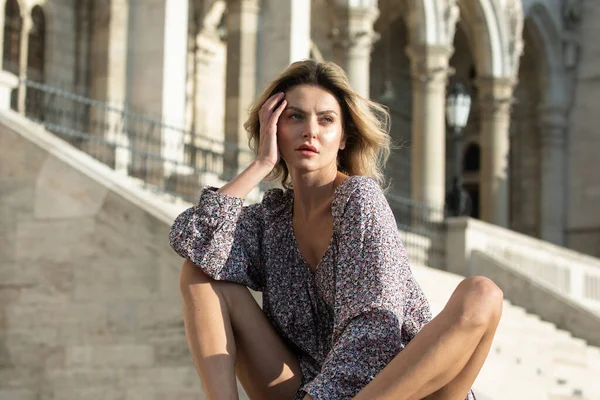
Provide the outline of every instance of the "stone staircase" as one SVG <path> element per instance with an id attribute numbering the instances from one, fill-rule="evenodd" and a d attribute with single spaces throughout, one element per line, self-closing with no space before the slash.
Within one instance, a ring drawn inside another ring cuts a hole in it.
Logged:
<path id="1" fill-rule="evenodd" d="M 5 113 L 0 129 L 0 236 L 4 244 L 0 251 L 0 399 L 25 400 L 41 398 L 66 400 L 93 399 L 119 400 L 204 398 L 188 352 L 181 324 L 180 301 L 177 285 L 180 260 L 168 247 L 166 239 L 170 222 L 185 205 L 170 203 L 157 194 L 145 191 L 47 133 L 10 113 Z M 503 317 L 489 356 L 474 386 L 478 400 L 600 400 L 600 350 L 507 302 Z M 430 300 L 435 315 L 441 310 L 462 277 L 427 267 L 413 266 L 414 274 Z"/>
<path id="2" fill-rule="evenodd" d="M 554 324 L 540 320 L 538 316 L 526 313 L 523 308 L 512 305 L 505 300 L 502 318 L 489 356 L 476 381 L 474 387 L 478 400 L 532 399 L 549 400 L 568 400 L 575 399 L 600 400 L 600 348 L 587 345 L 584 340 L 572 337 L 570 333 L 556 328 Z M 429 299 L 434 316 L 441 311 L 455 288 L 463 277 L 427 267 L 413 266 L 413 273 Z"/>

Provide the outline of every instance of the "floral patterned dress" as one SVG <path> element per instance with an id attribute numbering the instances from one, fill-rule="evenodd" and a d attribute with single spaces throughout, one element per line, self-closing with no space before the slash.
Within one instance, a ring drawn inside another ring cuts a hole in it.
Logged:
<path id="1" fill-rule="evenodd" d="M 406 252 L 399 238 L 394 217 L 381 189 L 372 178 L 351 175 L 336 188 L 332 204 L 333 234 L 329 246 L 314 272 L 299 251 L 292 226 L 293 190 L 274 189 L 266 192 L 261 203 L 243 206 L 243 199 L 216 192 L 215 188 L 205 188 L 197 205 L 179 215 L 171 228 L 170 244 L 179 255 L 189 260 L 214 279 L 235 282 L 263 293 L 263 310 L 269 320 L 299 361 L 304 379 L 294 399 L 301 399 L 308 393 L 316 400 L 348 399 L 353 397 L 393 359 L 431 318 L 429 305 L 409 266 Z M 469 392 L 468 399 L 475 398 Z"/>

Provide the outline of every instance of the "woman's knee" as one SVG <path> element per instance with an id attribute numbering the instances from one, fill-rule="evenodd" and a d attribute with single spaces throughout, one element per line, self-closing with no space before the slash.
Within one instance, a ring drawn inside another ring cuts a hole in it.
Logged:
<path id="1" fill-rule="evenodd" d="M 488 278 L 481 276 L 475 276 L 464 279 L 459 285 L 460 299 L 460 319 L 462 323 L 472 326 L 496 326 L 500 319 L 502 311 L 503 299 L 503 292 L 493 281 Z"/>
<path id="2" fill-rule="evenodd" d="M 190 261 L 186 260 L 183 265 L 180 275 L 180 290 L 184 300 L 197 297 L 209 293 L 214 294 L 223 299 L 228 308 L 239 301 L 245 301 L 253 298 L 248 289 L 243 285 L 226 281 L 214 279 L 204 272 Z"/>

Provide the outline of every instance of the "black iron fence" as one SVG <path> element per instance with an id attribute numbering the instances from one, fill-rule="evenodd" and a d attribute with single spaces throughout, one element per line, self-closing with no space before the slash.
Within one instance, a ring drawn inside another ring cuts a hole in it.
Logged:
<path id="1" fill-rule="evenodd" d="M 35 82 L 25 81 L 26 97 L 24 112 L 29 119 L 44 125 L 46 129 L 67 142 L 124 175 L 138 179 L 141 184 L 148 188 L 180 197 L 192 202 L 196 201 L 200 188 L 210 182 L 231 180 L 235 172 L 227 169 L 229 157 L 251 159 L 250 149 L 243 149 L 220 140 L 168 125 L 162 121 L 128 111 L 108 104 Z M 396 218 L 403 241 L 412 262 L 444 269 L 444 235 L 443 208 L 415 202 L 406 197 L 387 193 L 388 201 Z M 265 190 L 274 185 L 266 183 L 260 189 Z"/>
<path id="2" fill-rule="evenodd" d="M 435 206 L 417 202 L 405 197 L 387 193 L 386 196 L 396 220 L 401 237 L 409 255 L 411 262 L 440 269 L 444 269 L 445 257 L 445 233 L 444 212 L 442 206 Z"/>
<path id="3" fill-rule="evenodd" d="M 131 177 L 137 178 L 148 187 L 171 193 L 193 201 L 204 181 L 230 180 L 234 172 L 227 169 L 226 157 L 234 157 L 238 159 L 247 159 L 252 156 L 250 150 L 238 147 L 220 140 L 166 124 L 160 120 L 136 113 L 98 101 L 35 82 L 25 81 L 26 91 L 25 114 L 28 118 L 43 125 L 51 132 L 110 167 Z"/>

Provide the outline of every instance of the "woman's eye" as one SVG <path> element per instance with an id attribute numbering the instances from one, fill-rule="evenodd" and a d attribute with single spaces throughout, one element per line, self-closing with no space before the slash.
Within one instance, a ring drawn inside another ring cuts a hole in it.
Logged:
<path id="1" fill-rule="evenodd" d="M 290 117 L 291 119 L 295 119 L 297 120 L 302 118 L 303 117 L 299 114 L 295 113 L 293 114 L 291 114 Z"/>
<path id="2" fill-rule="evenodd" d="M 325 117 L 321 120 L 327 123 L 331 123 L 333 122 L 333 118 L 329 117 Z"/>

